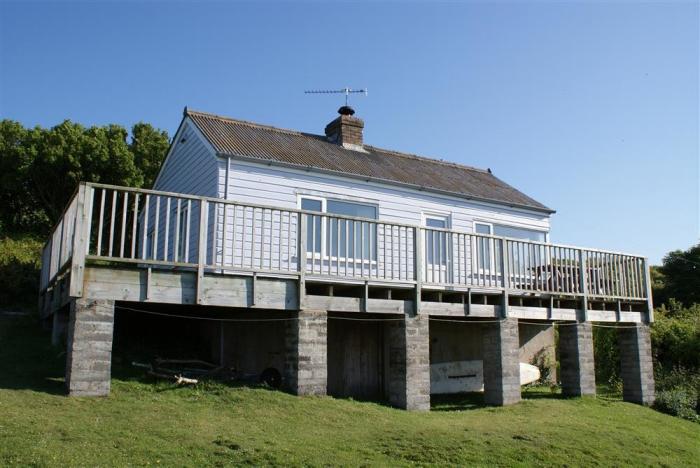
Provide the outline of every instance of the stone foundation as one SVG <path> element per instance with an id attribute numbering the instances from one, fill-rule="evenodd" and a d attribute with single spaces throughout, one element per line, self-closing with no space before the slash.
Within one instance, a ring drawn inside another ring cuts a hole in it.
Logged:
<path id="1" fill-rule="evenodd" d="M 566 324 L 559 326 L 559 333 L 560 372 L 562 387 L 562 394 L 566 396 L 596 395 L 595 371 L 593 347 L 592 328 L 591 323 L 579 323 L 574 325 Z"/>
<path id="2" fill-rule="evenodd" d="M 623 383 L 623 398 L 626 401 L 646 405 L 653 404 L 655 397 L 655 387 L 649 327 L 645 325 L 638 325 L 637 327 L 623 328 L 618 331 L 618 340 L 621 363 L 621 376 Z"/>
<path id="3" fill-rule="evenodd" d="M 518 403 L 521 399 L 520 377 L 518 320 L 514 318 L 507 318 L 500 322 L 484 324 L 483 335 L 483 363 L 484 385 L 484 400 L 486 404 L 500 406 Z"/>
<path id="4" fill-rule="evenodd" d="M 397 407 L 409 410 L 418 410 L 425 411 L 430 410 L 430 352 L 429 320 L 428 316 L 417 315 L 419 316 L 404 316 L 404 320 L 387 322 L 388 358 L 388 383 L 387 387 L 389 403 Z"/>
<path id="5" fill-rule="evenodd" d="M 328 317 L 326 311 L 303 310 L 298 312 L 298 320 L 289 320 L 285 335 L 285 368 L 284 375 L 286 388 L 291 392 L 297 395 L 327 395 L 327 323 Z"/>
<path id="6" fill-rule="evenodd" d="M 114 317 L 114 301 L 79 298 L 71 301 L 67 335 L 66 386 L 70 396 L 108 396 L 110 391 L 111 363 Z"/>

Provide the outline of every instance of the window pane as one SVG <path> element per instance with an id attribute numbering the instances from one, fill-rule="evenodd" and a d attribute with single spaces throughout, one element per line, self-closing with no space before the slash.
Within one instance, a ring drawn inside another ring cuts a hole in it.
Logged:
<path id="1" fill-rule="evenodd" d="M 447 228 L 447 223 L 446 219 L 428 218 L 426 218 L 425 223 L 427 227 L 443 228 Z"/>
<path id="2" fill-rule="evenodd" d="M 319 200 L 305 198 L 301 198 L 301 210 L 315 211 L 322 212 L 322 202 Z"/>
<path id="3" fill-rule="evenodd" d="M 545 242 L 545 232 L 527 229 L 508 226 L 498 225 L 494 225 L 494 231 L 495 235 L 514 238 L 531 240 L 536 241 Z"/>
<path id="4" fill-rule="evenodd" d="M 367 218 L 372 219 L 377 219 L 377 210 L 375 206 L 356 203 L 333 200 L 327 200 L 327 212 L 330 213 L 346 216 Z"/>
<path id="5" fill-rule="evenodd" d="M 490 235 L 491 233 L 491 226 L 487 224 L 477 223 L 475 223 L 475 232 L 479 234 L 486 234 Z"/>

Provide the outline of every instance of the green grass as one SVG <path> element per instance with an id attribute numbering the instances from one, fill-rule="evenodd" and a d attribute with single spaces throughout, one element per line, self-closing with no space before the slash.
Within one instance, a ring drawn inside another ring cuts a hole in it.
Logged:
<path id="1" fill-rule="evenodd" d="M 260 388 L 229 387 L 214 383 L 195 388 L 176 388 L 168 384 L 153 384 L 123 377 L 114 379 L 111 397 L 96 399 L 62 397 L 61 365 L 65 355 L 49 346 L 49 337 L 26 319 L 0 318 L 0 466 L 183 465 L 406 465 L 411 464 L 519 466 L 530 465 L 588 466 L 635 465 L 691 466 L 700 460 L 700 426 L 611 398 L 565 400 L 545 390 L 528 391 L 522 404 L 505 408 L 482 407 L 478 397 L 448 398 L 436 402 L 431 413 L 410 413 L 376 404 L 329 398 L 300 398 Z"/>

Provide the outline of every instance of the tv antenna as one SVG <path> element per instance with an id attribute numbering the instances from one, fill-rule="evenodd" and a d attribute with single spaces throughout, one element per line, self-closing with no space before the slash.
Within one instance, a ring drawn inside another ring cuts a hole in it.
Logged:
<path id="1" fill-rule="evenodd" d="M 338 90 L 305 90 L 304 93 L 307 94 L 345 94 L 345 105 L 347 108 L 349 101 L 349 94 L 363 94 L 367 97 L 368 92 L 367 88 L 357 89 L 353 89 L 346 87 Z"/>

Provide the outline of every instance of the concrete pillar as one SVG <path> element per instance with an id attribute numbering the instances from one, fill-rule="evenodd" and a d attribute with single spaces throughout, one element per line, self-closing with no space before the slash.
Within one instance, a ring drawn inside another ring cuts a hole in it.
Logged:
<path id="1" fill-rule="evenodd" d="M 70 305 L 70 316 L 68 325 L 67 340 L 66 385 L 69 395 L 74 396 L 108 396 L 110 391 L 111 363 L 114 317 L 114 301 L 79 298 L 73 300 Z"/>
<path id="2" fill-rule="evenodd" d="M 327 311 L 302 310 L 297 313 L 298 320 L 289 321 L 286 329 L 285 344 L 286 348 L 285 357 L 285 386 L 291 392 L 297 395 L 326 395 L 327 389 Z"/>
<path id="3" fill-rule="evenodd" d="M 635 328 L 620 328 L 618 338 L 621 366 L 621 376 L 623 383 L 623 398 L 626 401 L 646 405 L 653 404 L 655 397 L 655 388 L 649 326 L 640 324 Z"/>
<path id="4" fill-rule="evenodd" d="M 592 326 L 590 322 L 584 322 L 575 324 L 566 324 L 559 326 L 560 375 L 562 386 L 562 394 L 566 396 L 596 395 L 595 370 L 592 331 Z"/>
<path id="5" fill-rule="evenodd" d="M 520 377 L 518 320 L 514 318 L 507 318 L 500 322 L 484 324 L 483 341 L 483 365 L 484 387 L 484 400 L 486 404 L 500 406 L 518 403 L 521 399 Z"/>
<path id="6" fill-rule="evenodd" d="M 388 366 L 387 387 L 389 403 L 394 406 L 409 410 L 430 411 L 430 354 L 429 317 L 424 315 L 410 316 L 405 315 L 404 320 L 387 322 L 388 356 Z"/>

